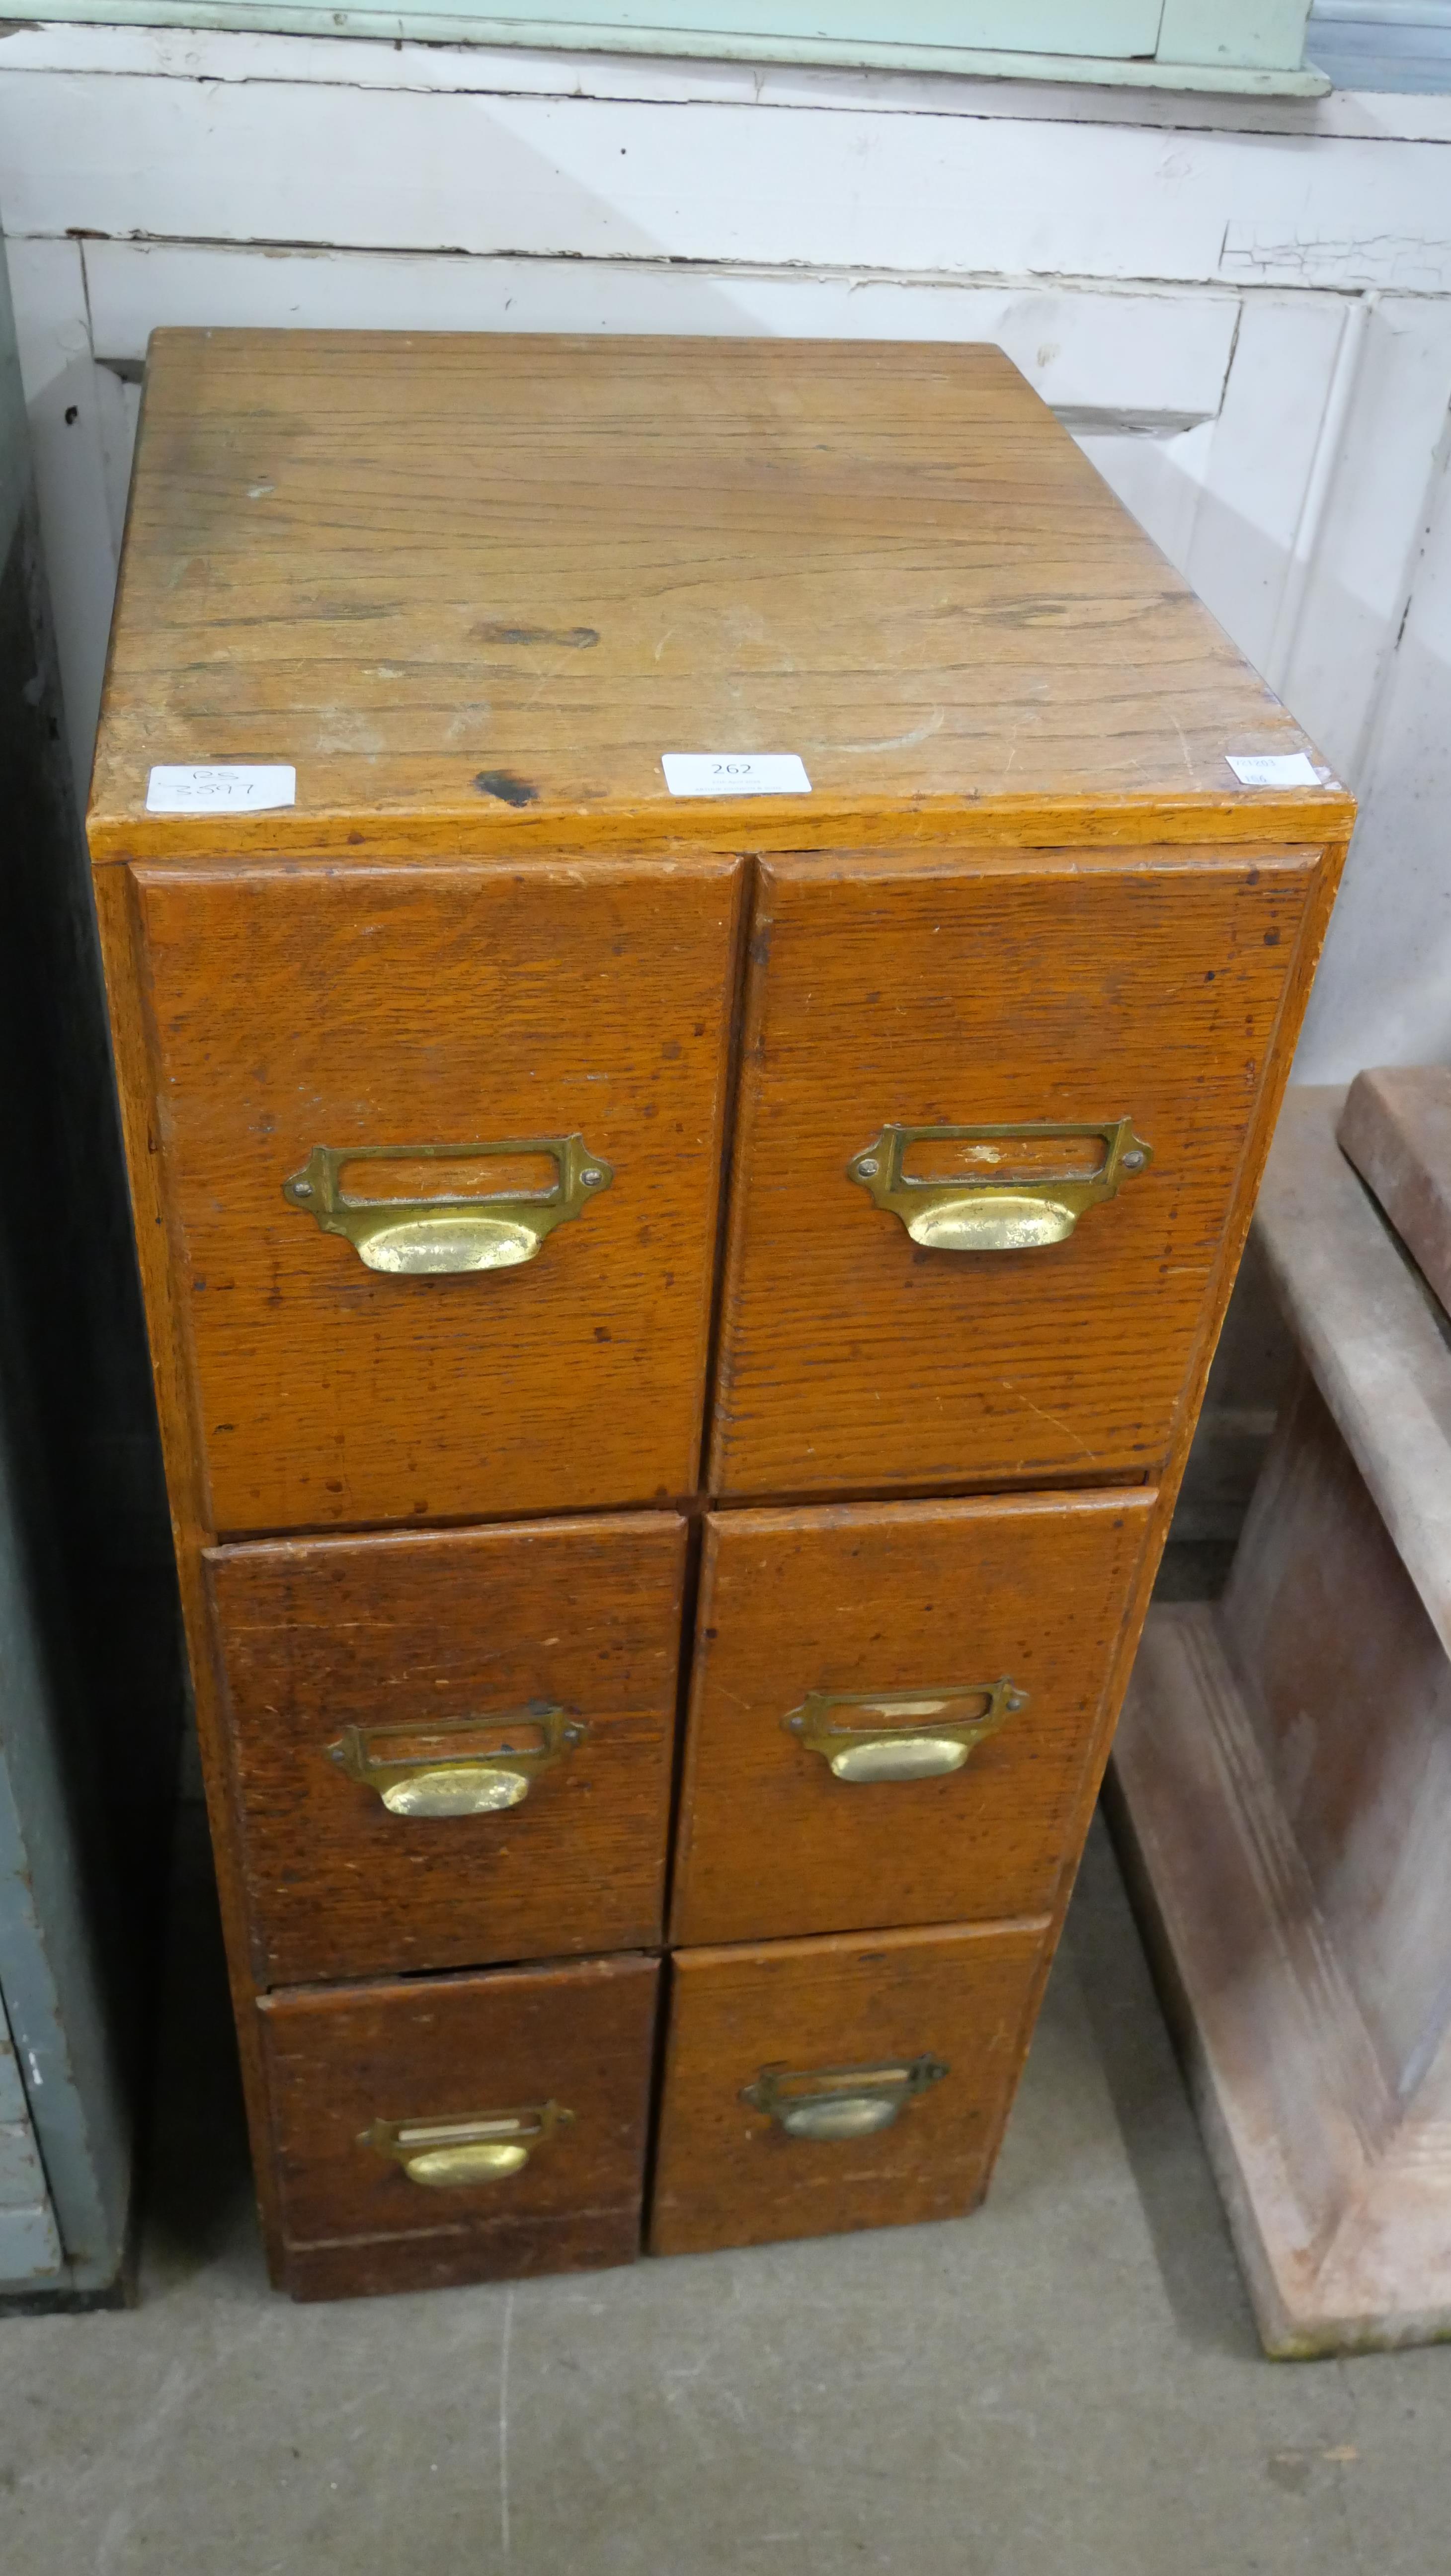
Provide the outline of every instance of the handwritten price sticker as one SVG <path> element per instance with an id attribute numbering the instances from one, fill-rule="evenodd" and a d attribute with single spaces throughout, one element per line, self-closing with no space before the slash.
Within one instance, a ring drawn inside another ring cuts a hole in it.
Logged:
<path id="1" fill-rule="evenodd" d="M 260 811 L 293 806 L 296 800 L 296 770 L 292 765 L 169 765 L 150 769 L 146 806 L 148 813 L 173 814 L 208 812 Z"/>

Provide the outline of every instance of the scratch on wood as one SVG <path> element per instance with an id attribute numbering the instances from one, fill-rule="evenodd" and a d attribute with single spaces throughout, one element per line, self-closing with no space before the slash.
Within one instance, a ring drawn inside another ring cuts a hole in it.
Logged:
<path id="1" fill-rule="evenodd" d="M 1034 1402 L 1012 1381 L 1002 1378 L 1001 1383 L 1006 1391 L 1014 1393 L 1026 1408 L 1074 1443 L 1086 1458 L 1092 1460 L 1094 1452 L 1069 1425 Z"/>
<path id="2" fill-rule="evenodd" d="M 552 628 L 533 624 L 485 621 L 472 626 L 470 632 L 472 639 L 485 643 L 516 646 L 550 644 L 577 650 L 591 649 L 600 642 L 599 631 L 587 625 L 564 628 Z"/>
<path id="3" fill-rule="evenodd" d="M 824 744 L 820 747 L 829 753 L 848 754 L 871 754 L 911 748 L 925 741 L 941 729 L 944 719 L 944 710 L 938 706 L 927 720 L 907 732 L 891 737 L 869 740 Z"/>

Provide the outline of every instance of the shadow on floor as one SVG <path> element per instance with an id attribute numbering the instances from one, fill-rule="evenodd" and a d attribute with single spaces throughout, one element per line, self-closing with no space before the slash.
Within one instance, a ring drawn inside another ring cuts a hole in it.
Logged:
<path id="1" fill-rule="evenodd" d="M 208 2266 L 256 2227 L 248 2143 L 213 1864 L 204 1811 L 190 1801 L 180 1809 L 153 2105 L 145 2157 L 142 2196 L 143 2253 L 141 2291 L 175 2281 Z"/>
<path id="2" fill-rule="evenodd" d="M 1258 2362 L 1262 2354 L 1226 2221 L 1108 1834 L 1100 1817 L 1089 1840 L 1055 1975 L 1075 1978 L 1170 2305 L 1182 2335 L 1197 2348 Z"/>

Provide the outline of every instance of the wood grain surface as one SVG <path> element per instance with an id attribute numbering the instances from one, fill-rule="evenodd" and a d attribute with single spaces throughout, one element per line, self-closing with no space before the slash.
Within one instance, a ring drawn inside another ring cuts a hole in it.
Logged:
<path id="1" fill-rule="evenodd" d="M 1451 1066 L 1386 1067 L 1360 1073 L 1350 1087 L 1336 1132 L 1339 1144 L 1375 1196 L 1444 1311 L 1451 1315 Z"/>
<path id="2" fill-rule="evenodd" d="M 1409 2114 L 1421 2087 L 1421 2116 L 1451 2121 L 1451 1876 L 1443 1862 L 1451 1821 L 1451 1662 L 1313 1377 L 1302 1366 L 1270 1446 L 1214 1625 L 1237 1675 L 1264 1789 L 1281 1814 L 1318 1919 L 1372 2042 L 1362 2094 L 1365 2141 Z M 1451 2191 L 1450 2128 L 1442 2137 L 1443 2187 Z M 1250 1801 L 1251 1784 L 1236 1776 L 1232 1795 Z M 1240 1936 L 1226 1924 L 1222 1938 L 1229 1955 Z M 1451 1439 L 1443 1428 L 1449 1480 Z M 1400 1266 L 1388 1241 L 1386 1264 Z"/>
<path id="3" fill-rule="evenodd" d="M 238 1790 L 254 1972 L 264 1986 L 659 1944 L 679 1667 L 685 1523 L 643 1514 L 445 1534 L 222 1547 L 206 1558 Z M 427 1819 L 391 1814 L 373 1789 L 344 1776 L 327 1753 L 347 1725 L 386 1731 L 389 1754 L 428 1753 L 432 1730 L 534 1702 L 553 1702 L 587 1723 L 587 1739 L 535 1779 L 523 1803 L 502 1813 Z"/>
<path id="4" fill-rule="evenodd" d="M 668 2254 L 963 2215 L 982 2197 L 1031 2029 L 1029 2007 L 1045 1926 L 1013 1923 L 988 1930 L 946 1925 L 930 1932 L 682 1951 L 672 1961 L 669 2034 L 650 2240 L 653 2253 Z M 948 2062 L 948 2076 L 902 2110 L 896 2125 L 867 2138 L 829 2143 L 792 2137 L 740 2095 L 769 2066 L 808 2071 L 909 2061 L 926 2052 Z"/>
<path id="5" fill-rule="evenodd" d="M 259 2002 L 272 2105 L 284 2232 L 289 2248 L 336 2248 L 336 2274 L 329 2292 L 410 2285 L 419 2261 L 433 2265 L 432 2278 L 508 2277 L 517 2272 L 628 2260 L 638 2247 L 658 1962 L 629 1955 L 546 1969 L 503 1969 L 489 1975 L 278 1994 Z M 520 2173 L 487 2183 L 434 2189 L 415 2184 L 399 2165 L 358 2140 L 374 2121 L 465 2120 L 552 2102 L 574 2112 L 574 2123 L 540 2144 Z M 388 2266 L 378 2278 L 379 2242 L 412 2240 L 413 2254 Z M 357 2244 L 358 2270 L 350 2281 L 341 2248 Z"/>
<path id="6" fill-rule="evenodd" d="M 1286 1101 L 1255 1220 L 1256 1241 L 1276 1301 L 1312 1372 L 1438 1635 L 1451 1656 L 1451 1341 L 1445 1313 L 1412 1262 L 1405 1257 L 1387 1218 L 1336 1141 L 1347 1094 L 1338 1087 L 1296 1086 Z"/>
<path id="7" fill-rule="evenodd" d="M 342 849 L 543 848 L 679 833 L 682 818 L 730 844 L 962 828 L 983 805 L 1035 836 L 1154 805 L 1196 834 L 1323 836 L 1349 813 L 1340 788 L 1242 789 L 1225 754 L 1309 750 L 1304 736 L 997 348 L 766 340 L 170 330 L 154 336 L 91 813 L 96 855 Z M 151 763 L 284 761 L 297 767 L 296 807 L 254 816 L 160 818 L 144 812 Z M 678 805 L 665 790 L 662 753 L 794 751 L 806 762 L 812 798 Z"/>
<path id="8" fill-rule="evenodd" d="M 545 2227 L 524 2216 L 499 2215 L 475 2233 L 370 2238 L 303 2247 L 280 2244 L 275 2269 L 276 2285 L 299 2303 L 371 2296 L 407 2294 L 578 2271 L 588 2272 L 632 2264 L 639 2258 L 641 2227 L 638 2201 L 610 2210 L 584 2208 L 555 2217 Z"/>
<path id="9" fill-rule="evenodd" d="M 1045 1913 L 1056 1896 L 1076 1794 L 1106 1719 L 1105 1694 L 1133 1576 L 1158 1500 L 1151 1491 L 1038 1500 L 715 1514 L 706 1528 L 671 1937 L 692 1944 Z M 782 1726 L 810 1691 L 917 1690 L 994 1682 L 1010 1675 L 1029 1702 L 950 1776 L 913 1782 L 845 1783 Z"/>
<path id="10" fill-rule="evenodd" d="M 109 870 L 95 877 L 97 916 L 160 1434 L 196 1713 L 196 1726 L 261 2227 L 271 2277 L 280 2281 L 280 2227 L 265 2074 L 250 1966 L 248 1909 L 241 1865 L 229 1739 L 220 1717 L 212 1629 L 203 1576 L 202 1550 L 210 1535 L 184 1303 L 173 1263 L 158 1143 L 154 1080 L 143 995 L 134 885 L 127 871 Z"/>
<path id="11" fill-rule="evenodd" d="M 1183 1413 L 1188 1369 L 1317 873 L 1309 854 L 1063 853 L 991 868 L 966 857 L 929 866 L 892 856 L 776 859 L 759 869 L 731 1211 L 731 1238 L 710 1476 L 715 1492 L 732 1496 L 1150 1472 L 1166 1457 Z M 921 1249 L 847 1170 L 888 1121 L 910 1125 L 1112 1120 L 1126 1116 L 1153 1149 L 1153 1164 L 1083 1216 L 1067 1242 L 1013 1253 L 959 1254 Z"/>
<path id="12" fill-rule="evenodd" d="M 224 1534 L 575 1509 L 673 1497 L 694 1482 L 715 1248 L 715 1213 L 734 969 L 737 872 L 730 861 L 700 858 L 640 867 L 393 871 L 137 871 L 154 1036 L 158 1128 L 197 1381 L 213 1526 Z M 575 1132 L 614 1168 L 614 1180 L 520 1268 L 458 1277 L 395 1277 L 368 1270 L 351 1244 L 283 1200 L 282 1184 L 318 1146 L 460 1144 Z"/>
<path id="13" fill-rule="evenodd" d="M 1274 1436 L 1222 1602 L 1159 1608 L 1150 1617 L 1114 1764 L 1116 1820 L 1267 2350 L 1292 2357 L 1432 2340 L 1451 2332 L 1451 1893 L 1444 1859 L 1451 1820 L 1451 1664 L 1361 1475 L 1309 1373 L 1303 1369 Z M 1381 1255 L 1389 1271 L 1404 1267 L 1388 1236 Z"/>
<path id="14" fill-rule="evenodd" d="M 1047 1483 L 1159 1488 L 1071 1506 L 1148 1518 L 1097 1709 L 1050 1793 L 1059 1862 L 1046 1921 L 683 1953 L 660 2241 L 714 2243 L 966 2206 L 981 2189 L 1057 1934 L 1283 1087 L 1354 810 L 1338 785 L 1245 790 L 1224 755 L 1308 746 L 997 351 L 202 331 L 160 336 L 150 374 L 90 823 L 126 1135 L 264 2229 L 274 2276 L 305 2297 L 627 2258 L 636 2244 L 654 1964 L 638 1958 L 256 1996 L 249 1871 L 311 1939 L 372 1937 L 356 1884 L 337 1907 L 285 1843 L 289 1712 L 326 1689 L 400 1706 L 418 1672 L 472 1692 L 477 1665 L 453 1578 L 400 1539 L 392 1591 L 367 1547 L 231 1549 L 218 1541 L 677 1504 L 697 1485 L 720 1173 L 737 1157 L 718 1483 L 728 1501 L 892 1494 Z M 461 1143 L 580 1130 L 616 1182 L 512 1275 L 389 1282 L 280 1198 L 314 1145 Z M 1157 1161 L 1033 1269 L 923 1255 L 843 1172 L 882 1123 L 1135 1116 Z M 459 2108 L 471 2068 L 545 2084 L 544 2060 L 571 2066 L 620 2151 L 601 2185 L 425 2224 L 354 2164 L 347 2121 Z M 768 2142 L 741 2188 L 740 2084 L 688 2073 L 742 2044 L 825 2063 L 905 2045 L 939 1993 L 976 2108 L 937 2131 L 951 2081 L 903 2117 L 904 2168 L 828 2165 L 804 2192 Z M 265 814 L 147 814 L 152 763 L 295 762 L 297 805 Z M 658 765 L 664 750 L 800 752 L 813 788 L 800 798 L 671 800 Z M 627 1897 L 599 1836 L 586 1887 L 552 1871 L 560 1910 Z M 235 1667 L 230 1711 L 203 1579 L 209 1556 Z M 1108 1597 L 1091 1548 L 1074 1575 L 1086 1626 Z M 473 1569 L 507 1531 L 467 1529 L 445 1541 Z M 757 901 L 749 1015 L 740 1012 L 745 897 Z M 605 1573 L 575 1583 L 582 1611 L 629 1593 Z M 555 1653 L 541 1590 L 523 1655 Z M 995 1852 L 1033 1842 L 1015 1815 Z"/>

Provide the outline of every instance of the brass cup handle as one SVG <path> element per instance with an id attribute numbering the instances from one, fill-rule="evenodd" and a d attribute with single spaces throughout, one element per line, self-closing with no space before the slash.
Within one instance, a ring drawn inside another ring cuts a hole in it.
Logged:
<path id="1" fill-rule="evenodd" d="M 534 1259 L 554 1227 L 580 1216 L 590 1199 L 611 1184 L 614 1168 L 588 1150 L 580 1133 L 565 1136 L 502 1140 L 464 1145 L 314 1147 L 305 1165 L 281 1183 L 288 1204 L 311 1216 L 323 1232 L 345 1236 L 370 1270 L 396 1275 L 456 1275 L 514 1267 Z M 349 1165 L 367 1162 L 467 1161 L 527 1155 L 549 1155 L 556 1167 L 555 1181 L 547 1191 L 367 1200 L 347 1197 L 341 1175 Z"/>
<path id="2" fill-rule="evenodd" d="M 787 2137 L 825 2143 L 845 2142 L 873 2135 L 894 2125 L 905 2107 L 950 2073 L 948 2063 L 925 2053 L 912 2061 L 853 2067 L 796 2071 L 776 2066 L 763 2068 L 753 2082 L 742 2088 L 741 2099 L 768 2115 Z"/>
<path id="3" fill-rule="evenodd" d="M 486 2184 L 506 2179 L 522 2170 L 538 2147 L 574 2121 L 575 2113 L 550 2100 L 542 2105 L 470 2118 L 389 2122 L 377 2117 L 357 2142 L 399 2164 L 411 2183 L 434 2189 Z"/>
<path id="4" fill-rule="evenodd" d="M 407 1818 L 440 1819 L 501 1813 L 525 1800 L 535 1779 L 588 1737 L 588 1722 L 567 1716 L 562 1707 L 540 1702 L 501 1715 L 421 1730 L 368 1729 L 352 1724 L 327 1749 L 328 1757 L 348 1778 L 375 1791 L 389 1813 Z"/>
<path id="5" fill-rule="evenodd" d="M 1148 1169 L 1153 1149 L 1135 1133 L 1130 1117 L 1114 1121 L 1058 1124 L 1037 1122 L 1003 1126 L 883 1126 L 878 1137 L 849 1161 L 847 1177 L 867 1189 L 875 1205 L 897 1215 L 912 1239 L 924 1248 L 956 1253 L 1017 1251 L 1054 1245 L 1069 1238 L 1087 1208 L 1116 1196 L 1123 1179 Z M 1033 1172 L 1006 1181 L 991 1178 L 992 1163 L 1013 1163 L 1012 1145 L 1035 1148 L 1096 1138 L 1103 1146 L 1103 1160 L 1095 1171 Z M 907 1149 L 922 1143 L 965 1144 L 979 1148 L 987 1168 L 983 1176 L 924 1181 L 904 1175 Z"/>
<path id="6" fill-rule="evenodd" d="M 861 1786 L 944 1777 L 961 1769 L 978 1746 L 1027 1705 L 1029 1696 L 1007 1676 L 994 1682 L 937 1690 L 904 1690 L 873 1693 L 809 1693 L 803 1705 L 783 1718 L 782 1725 L 808 1750 L 821 1756 L 836 1779 Z"/>

